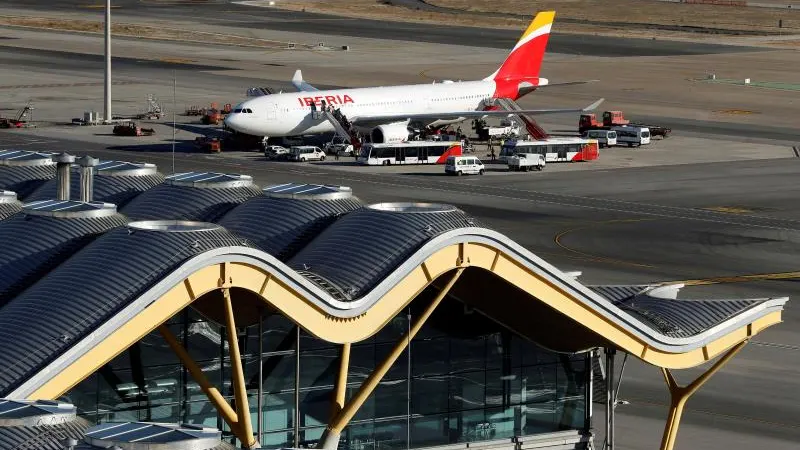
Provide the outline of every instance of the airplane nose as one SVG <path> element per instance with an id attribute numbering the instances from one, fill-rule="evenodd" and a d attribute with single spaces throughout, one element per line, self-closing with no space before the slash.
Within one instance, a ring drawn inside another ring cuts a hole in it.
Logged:
<path id="1" fill-rule="evenodd" d="M 232 113 L 225 118 L 223 122 L 224 126 L 233 130 L 238 131 L 242 131 L 241 128 L 242 126 L 240 114 L 236 113 Z"/>

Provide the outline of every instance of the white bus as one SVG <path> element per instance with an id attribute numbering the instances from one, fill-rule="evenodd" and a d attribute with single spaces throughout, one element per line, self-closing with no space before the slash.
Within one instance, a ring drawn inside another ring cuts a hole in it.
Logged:
<path id="1" fill-rule="evenodd" d="M 550 138 L 545 140 L 525 141 L 521 140 L 517 141 L 512 140 L 505 143 L 500 151 L 499 160 L 507 163 L 509 158 L 516 154 L 537 154 L 544 155 L 546 163 L 557 162 L 575 162 L 595 160 L 599 157 L 598 141 L 593 139 L 573 138 Z"/>
<path id="2" fill-rule="evenodd" d="M 611 130 L 615 131 L 617 135 L 617 145 L 627 145 L 628 147 L 646 145 L 650 143 L 651 139 L 651 134 L 649 128 L 632 126 L 620 126 L 611 128 Z"/>
<path id="3" fill-rule="evenodd" d="M 417 164 L 444 164 L 449 156 L 458 156 L 462 155 L 463 142 L 419 141 L 406 141 L 408 142 L 390 143 L 364 144 L 361 148 L 357 161 L 362 164 L 371 165 Z"/>

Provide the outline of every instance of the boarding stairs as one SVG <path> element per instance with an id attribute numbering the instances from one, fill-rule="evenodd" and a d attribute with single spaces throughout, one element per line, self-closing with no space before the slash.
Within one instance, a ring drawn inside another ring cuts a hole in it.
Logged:
<path id="1" fill-rule="evenodd" d="M 514 113 L 514 111 L 519 111 L 523 109 L 513 100 L 509 98 L 497 98 L 495 101 L 496 105 L 503 109 L 512 113 L 511 118 L 521 126 L 525 128 L 532 139 L 537 140 L 545 140 L 549 138 L 548 134 L 544 129 L 540 127 L 534 119 L 524 114 Z"/>
<path id="2" fill-rule="evenodd" d="M 340 113 L 335 114 L 327 110 L 316 112 L 320 117 L 326 119 L 332 124 L 337 135 L 350 142 L 353 146 L 354 152 L 360 148 L 361 144 L 360 140 L 354 129 L 346 121 L 346 117 Z"/>

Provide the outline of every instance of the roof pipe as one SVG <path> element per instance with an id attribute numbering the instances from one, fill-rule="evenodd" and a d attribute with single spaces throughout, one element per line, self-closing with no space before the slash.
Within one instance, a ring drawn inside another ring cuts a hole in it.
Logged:
<path id="1" fill-rule="evenodd" d="M 99 164 L 99 159 L 88 156 L 84 156 L 77 161 L 81 168 L 80 189 L 81 202 L 91 202 L 93 199 L 93 187 L 94 167 Z"/>
<path id="2" fill-rule="evenodd" d="M 71 166 L 75 161 L 76 157 L 65 152 L 52 156 L 52 160 L 56 163 L 57 174 L 56 175 L 58 185 L 57 194 L 57 199 L 61 201 L 70 201 L 70 170 Z"/>

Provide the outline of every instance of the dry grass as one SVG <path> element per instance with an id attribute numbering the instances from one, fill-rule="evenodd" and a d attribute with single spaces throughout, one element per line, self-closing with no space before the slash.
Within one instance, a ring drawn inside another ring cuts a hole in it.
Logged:
<path id="1" fill-rule="evenodd" d="M 282 42 L 216 33 L 141 25 L 120 23 L 112 23 L 112 35 L 116 36 L 133 37 L 145 39 L 151 39 L 204 42 L 211 44 L 218 44 L 268 48 L 285 48 L 286 44 Z M 94 21 L 71 19 L 59 19 L 36 17 L 0 16 L 0 25 L 15 26 L 71 32 L 100 33 L 104 32 L 104 23 L 100 21 Z"/>
<path id="2" fill-rule="evenodd" d="M 658 28 L 679 26 L 728 30 L 733 35 L 737 31 L 752 31 L 768 33 L 786 32 L 800 32 L 800 11 L 670 3 L 642 0 L 545 0 L 541 1 L 519 0 L 425 0 L 431 5 L 462 10 L 465 14 L 416 10 L 392 5 L 390 0 L 358 0 L 336 1 L 304 0 L 284 0 L 276 3 L 279 8 L 333 14 L 342 16 L 428 23 L 444 23 L 486 27 L 519 29 L 525 26 L 536 11 L 552 9 L 557 11 L 556 25 L 559 32 L 576 33 L 590 33 L 631 34 L 666 37 L 691 34 L 696 35 L 690 31 L 666 30 Z M 503 17 L 481 16 L 480 12 L 489 12 L 515 14 L 519 17 Z M 779 19 L 783 20 L 783 30 L 777 28 Z"/>

